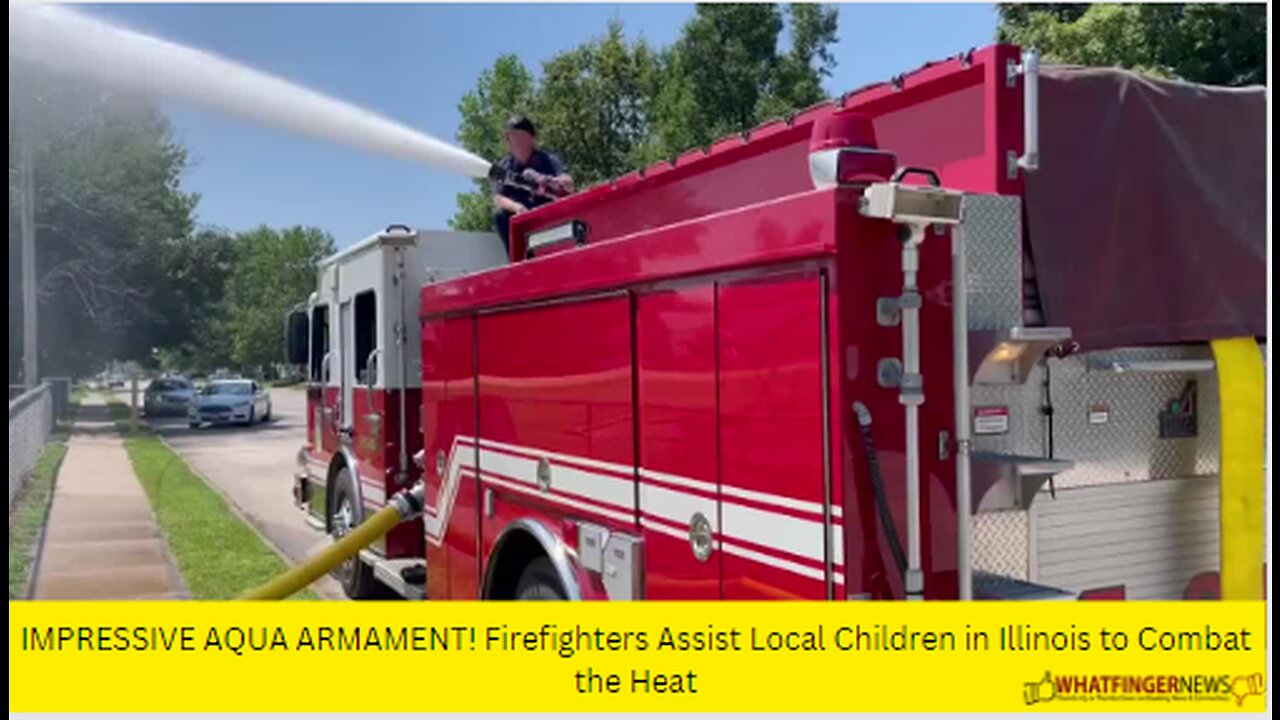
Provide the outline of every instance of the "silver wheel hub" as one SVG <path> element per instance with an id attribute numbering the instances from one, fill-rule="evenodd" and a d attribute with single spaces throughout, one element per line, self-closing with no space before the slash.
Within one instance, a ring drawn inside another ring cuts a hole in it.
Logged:
<path id="1" fill-rule="evenodd" d="M 351 531 L 354 525 L 354 511 L 349 501 L 344 498 L 336 512 L 331 518 L 332 534 L 335 540 L 339 540 Z M 353 568 L 354 559 L 349 559 L 342 564 L 341 568 L 345 574 Z"/>

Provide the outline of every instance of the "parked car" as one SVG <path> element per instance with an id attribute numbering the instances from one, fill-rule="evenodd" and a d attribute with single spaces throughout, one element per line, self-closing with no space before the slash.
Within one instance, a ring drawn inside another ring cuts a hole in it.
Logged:
<path id="1" fill-rule="evenodd" d="M 202 388 L 191 403 L 188 417 L 189 425 L 193 430 L 207 423 L 216 425 L 237 423 L 247 425 L 270 420 L 272 410 L 270 397 L 265 387 L 254 380 L 216 380 Z"/>
<path id="2" fill-rule="evenodd" d="M 149 416 L 157 416 L 174 414 L 181 415 L 188 413 L 190 404 L 196 395 L 196 389 L 193 383 L 185 378 L 168 377 L 155 379 L 147 386 L 144 396 L 144 413 Z"/>

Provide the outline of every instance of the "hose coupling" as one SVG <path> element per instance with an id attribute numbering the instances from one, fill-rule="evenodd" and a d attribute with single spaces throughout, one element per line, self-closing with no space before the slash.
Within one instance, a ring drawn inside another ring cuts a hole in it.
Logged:
<path id="1" fill-rule="evenodd" d="M 391 502 L 400 514 L 402 521 L 412 520 L 422 515 L 424 507 L 425 487 L 424 483 L 418 482 L 412 487 L 401 491 L 392 498 Z"/>

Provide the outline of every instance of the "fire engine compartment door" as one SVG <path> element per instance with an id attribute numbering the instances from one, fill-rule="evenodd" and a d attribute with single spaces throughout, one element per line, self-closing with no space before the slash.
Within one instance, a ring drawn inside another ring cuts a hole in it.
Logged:
<path id="1" fill-rule="evenodd" d="M 604 296 L 504 310 L 480 315 L 478 322 L 478 418 L 479 471 L 485 496 L 482 533 L 487 565 L 500 532 L 517 522 L 537 523 L 552 533 L 560 532 L 565 518 L 631 533 L 636 525 L 635 456 L 631 298 L 623 292 Z M 584 597 L 603 591 L 584 585 Z M 603 583 L 597 576 L 586 582 Z"/>
<path id="2" fill-rule="evenodd" d="M 717 319 L 720 471 L 723 590 L 725 599 L 822 598 L 828 593 L 827 563 L 838 569 L 842 562 L 840 536 L 832 530 L 829 541 L 824 509 L 826 472 L 824 460 L 822 277 L 815 271 L 792 271 L 717 284 Z"/>
<path id="3" fill-rule="evenodd" d="M 640 439 L 640 509 L 645 545 L 646 598 L 653 599 L 717 599 L 721 598 L 720 493 L 718 464 L 715 311 L 715 283 L 708 281 L 702 285 L 661 289 L 637 295 L 637 311 L 638 435 Z"/>

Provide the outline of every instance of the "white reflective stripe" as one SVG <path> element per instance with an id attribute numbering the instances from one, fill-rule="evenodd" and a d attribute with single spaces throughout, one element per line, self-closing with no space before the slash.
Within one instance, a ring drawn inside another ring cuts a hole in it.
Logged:
<path id="1" fill-rule="evenodd" d="M 723 552 L 748 560 L 820 581 L 825 580 L 825 572 L 821 569 L 813 568 L 787 560 L 768 555 L 726 541 L 721 544 Z M 843 583 L 843 573 L 834 573 L 836 583 Z"/>
<path id="2" fill-rule="evenodd" d="M 435 505 L 425 505 L 423 519 L 425 532 L 429 541 L 436 545 L 440 545 L 447 527 L 464 468 L 463 455 L 472 449 L 464 444 L 465 438 L 455 437 L 450 450 L 446 474 Z"/>
<path id="3" fill-rule="evenodd" d="M 642 518 L 641 524 L 645 528 L 651 531 L 666 535 L 688 543 L 690 539 L 688 533 L 683 533 L 662 523 L 649 518 Z M 715 544 L 719 545 L 718 540 Z"/>
<path id="4" fill-rule="evenodd" d="M 551 486 L 553 490 L 577 496 L 622 509 L 633 510 L 635 499 L 633 482 L 612 476 L 560 465 L 551 465 Z M 537 486 L 537 460 L 502 453 L 482 447 L 480 454 L 481 473 L 495 472 L 510 479 Z"/>
<path id="5" fill-rule="evenodd" d="M 821 516 L 824 510 L 821 503 L 802 500 L 784 496 L 744 489 L 726 485 L 719 492 L 728 497 L 734 497 L 759 503 L 810 513 Z M 639 475 L 643 478 L 671 485 L 680 486 L 710 494 L 717 494 L 717 487 L 712 483 L 691 478 L 640 468 Z M 841 517 L 842 509 L 838 506 L 833 506 L 833 517 Z"/>
<path id="6" fill-rule="evenodd" d="M 672 485 L 685 487 L 710 494 L 717 494 L 717 488 L 713 483 L 697 480 L 690 478 L 659 472 L 641 468 L 639 472 L 641 477 Z"/>
<path id="7" fill-rule="evenodd" d="M 621 523 L 634 523 L 634 517 L 626 514 L 569 498 L 543 492 L 535 487 L 491 476 L 481 472 L 481 479 L 483 483 L 500 487 L 532 497 L 537 497 L 582 511 L 610 518 Z"/>
<path id="8" fill-rule="evenodd" d="M 553 464 L 551 474 L 551 489 L 590 499 L 597 502 L 634 512 L 636 499 L 634 479 L 628 480 L 616 477 Z"/>
<path id="9" fill-rule="evenodd" d="M 803 500 L 724 485 L 722 493 L 727 497 L 734 497 L 763 504 L 786 508 L 798 511 L 811 513 L 819 516 L 823 516 L 823 507 L 821 503 Z M 841 517 L 842 509 L 838 506 L 833 506 L 832 511 L 833 517 Z"/>
<path id="10" fill-rule="evenodd" d="M 724 501 L 721 506 L 723 517 L 723 532 L 728 537 L 750 542 L 755 545 L 779 550 L 818 562 L 824 562 L 823 523 L 752 508 Z"/>
<path id="11" fill-rule="evenodd" d="M 548 460 L 566 462 L 606 471 L 621 476 L 634 477 L 634 469 L 630 466 L 606 462 L 588 458 L 574 456 L 532 448 L 513 445 L 480 438 L 479 443 L 482 448 L 494 449 L 547 458 Z"/>
<path id="12" fill-rule="evenodd" d="M 826 562 L 822 503 L 726 486 L 718 509 L 714 483 L 640 468 L 639 477 L 653 481 L 639 484 L 640 509 L 654 518 L 641 518 L 642 527 L 687 542 L 687 528 L 695 512 L 701 512 L 724 539 L 719 548 L 732 555 L 821 581 L 825 571 L 771 553 L 785 553 L 820 565 Z M 482 482 L 631 525 L 636 520 L 630 512 L 636 499 L 631 467 L 487 440 L 456 436 L 450 453 L 448 475 L 436 506 L 426 508 L 427 538 L 437 546 L 446 530 L 462 472 L 471 469 L 464 466 L 461 459 L 474 445 L 479 447 Z M 843 530 L 838 524 L 829 529 L 832 561 L 836 568 L 843 567 Z M 552 492 L 544 494 L 537 484 L 537 457 L 552 461 Z M 809 519 L 731 502 L 732 498 L 813 515 Z M 843 585 L 844 573 L 837 569 L 834 581 Z M 842 517 L 841 507 L 832 507 L 832 518 Z M 760 550 L 745 548 L 734 540 L 758 546 Z M 697 491 L 686 492 L 654 483 Z M 582 468 L 594 468 L 604 472 L 594 472 Z"/>
<path id="13" fill-rule="evenodd" d="M 672 523 L 679 527 L 689 527 L 695 513 L 701 513 L 709 520 L 714 530 L 719 532 L 719 519 L 715 500 L 649 484 L 642 484 L 640 489 L 641 511 Z"/>

